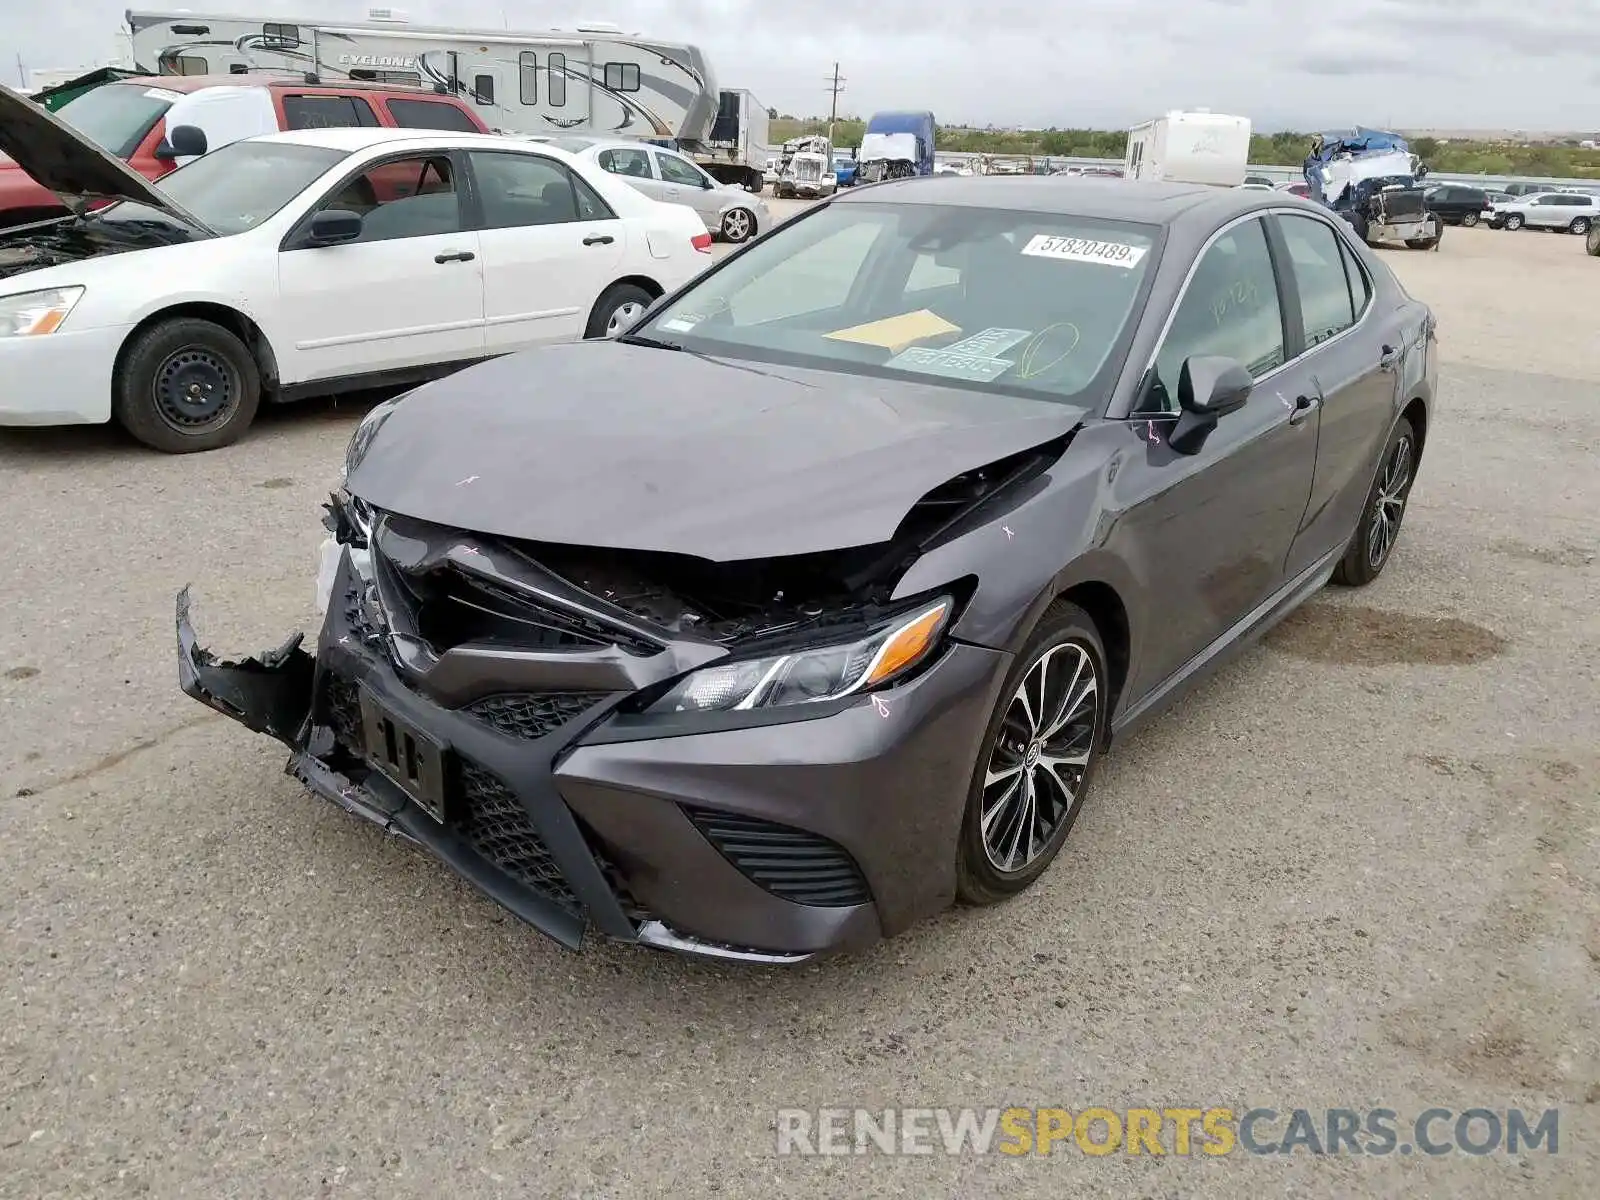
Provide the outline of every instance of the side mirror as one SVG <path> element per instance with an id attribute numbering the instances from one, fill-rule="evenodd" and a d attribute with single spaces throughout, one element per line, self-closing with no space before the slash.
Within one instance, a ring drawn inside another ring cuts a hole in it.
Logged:
<path id="1" fill-rule="evenodd" d="M 184 157 L 195 157 L 204 155 L 208 149 L 208 140 L 204 130 L 192 125 L 179 125 L 169 131 L 167 136 L 156 148 L 153 155 L 159 160 L 167 161 Z"/>
<path id="2" fill-rule="evenodd" d="M 316 213 L 312 219 L 309 232 L 310 243 L 314 246 L 325 246 L 351 242 L 360 237 L 363 226 L 363 217 L 352 210 L 328 209 Z"/>
<path id="3" fill-rule="evenodd" d="M 1185 360 L 1181 368 L 1178 383 L 1179 419 L 1168 438 L 1169 445 L 1180 453 L 1191 454 L 1198 452 L 1221 418 L 1243 407 L 1253 388 L 1253 380 L 1247 369 L 1234 359 L 1220 356 L 1194 356 Z"/>

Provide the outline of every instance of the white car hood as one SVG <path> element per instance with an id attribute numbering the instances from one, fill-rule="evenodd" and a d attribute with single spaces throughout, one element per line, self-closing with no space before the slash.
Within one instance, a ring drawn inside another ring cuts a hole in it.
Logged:
<path id="1" fill-rule="evenodd" d="M 867 133 L 863 137 L 858 156 L 858 162 L 898 160 L 913 162 L 917 160 L 917 136 L 910 133 L 895 133 L 891 134 Z"/>

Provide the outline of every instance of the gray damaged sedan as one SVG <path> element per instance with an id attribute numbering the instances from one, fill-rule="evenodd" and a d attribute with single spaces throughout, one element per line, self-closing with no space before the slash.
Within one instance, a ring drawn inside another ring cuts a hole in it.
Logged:
<path id="1" fill-rule="evenodd" d="M 350 442 L 344 483 L 328 507 L 321 634 L 239 662 L 222 662 L 198 646 L 185 590 L 176 614 L 180 681 L 189 695 L 290 747 L 289 771 L 323 797 L 423 846 L 516 915 L 575 949 L 586 934 L 715 957 L 779 963 L 873 943 L 950 904 L 1003 902 L 1040 878 L 1069 836 L 1109 744 L 1326 584 L 1367 584 L 1389 564 L 1430 428 L 1436 376 L 1435 318 L 1342 223 L 1311 203 L 1267 192 L 1104 180 L 935 178 L 886 183 L 845 193 L 731 255 L 615 339 L 534 351 L 482 364 L 372 409 Z"/>

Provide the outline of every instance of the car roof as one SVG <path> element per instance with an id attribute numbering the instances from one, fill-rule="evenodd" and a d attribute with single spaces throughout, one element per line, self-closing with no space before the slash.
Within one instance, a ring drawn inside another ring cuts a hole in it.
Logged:
<path id="1" fill-rule="evenodd" d="M 447 101 L 451 98 L 426 87 L 361 80 L 336 80 L 311 83 L 302 75 L 258 71 L 253 72 L 225 74 L 132 76 L 113 81 L 120 84 L 160 88 L 168 91 L 187 94 L 211 87 L 253 86 L 312 93 L 319 91 L 338 93 L 353 91 L 386 93 L 391 92 L 420 96 L 438 95 Z"/>
<path id="2" fill-rule="evenodd" d="M 1132 181 L 1113 177 L 1020 175 L 1016 176 L 930 176 L 868 185 L 836 199 L 835 203 L 869 203 L 878 201 L 1068 214 L 1091 219 L 1119 220 L 1167 227 L 1194 219 L 1220 221 L 1255 210 L 1300 203 L 1296 198 L 1269 190 L 1149 181 Z"/>
<path id="3" fill-rule="evenodd" d="M 348 153 L 357 153 L 373 147 L 417 142 L 466 148 L 512 148 L 536 151 L 570 159 L 569 155 L 558 147 L 500 135 L 448 130 L 428 130 L 400 127 L 337 127 L 288 131 L 262 135 L 248 140 L 288 143 L 323 147 Z"/>
<path id="4" fill-rule="evenodd" d="M 661 150 L 668 153 L 681 154 L 669 147 L 658 146 L 637 139 L 609 138 L 585 134 L 570 134 L 566 135 L 554 135 L 547 140 L 554 142 L 569 141 L 586 143 L 585 150 L 612 149 L 617 148 L 647 150 Z"/>

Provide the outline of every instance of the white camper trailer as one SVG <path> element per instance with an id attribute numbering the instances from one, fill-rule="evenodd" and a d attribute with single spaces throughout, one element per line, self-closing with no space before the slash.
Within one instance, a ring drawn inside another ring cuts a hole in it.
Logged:
<path id="1" fill-rule="evenodd" d="M 1245 182 L 1252 130 L 1249 118 L 1212 113 L 1207 110 L 1176 111 L 1136 126 L 1129 132 L 1123 172 L 1127 179 L 1159 180 L 1236 187 Z"/>
<path id="2" fill-rule="evenodd" d="M 699 47 L 625 34 L 616 25 L 598 24 L 541 31 L 478 30 L 412 25 L 395 9 L 371 9 L 367 21 L 321 21 L 272 16 L 217 16 L 183 11 L 126 13 L 136 65 L 152 74 L 222 74 L 264 71 L 310 73 L 327 80 L 353 79 L 432 87 L 472 103 L 487 126 L 507 133 L 537 135 L 581 132 L 615 136 L 701 141 L 707 138 L 718 109 L 719 93 L 706 58 Z"/>

